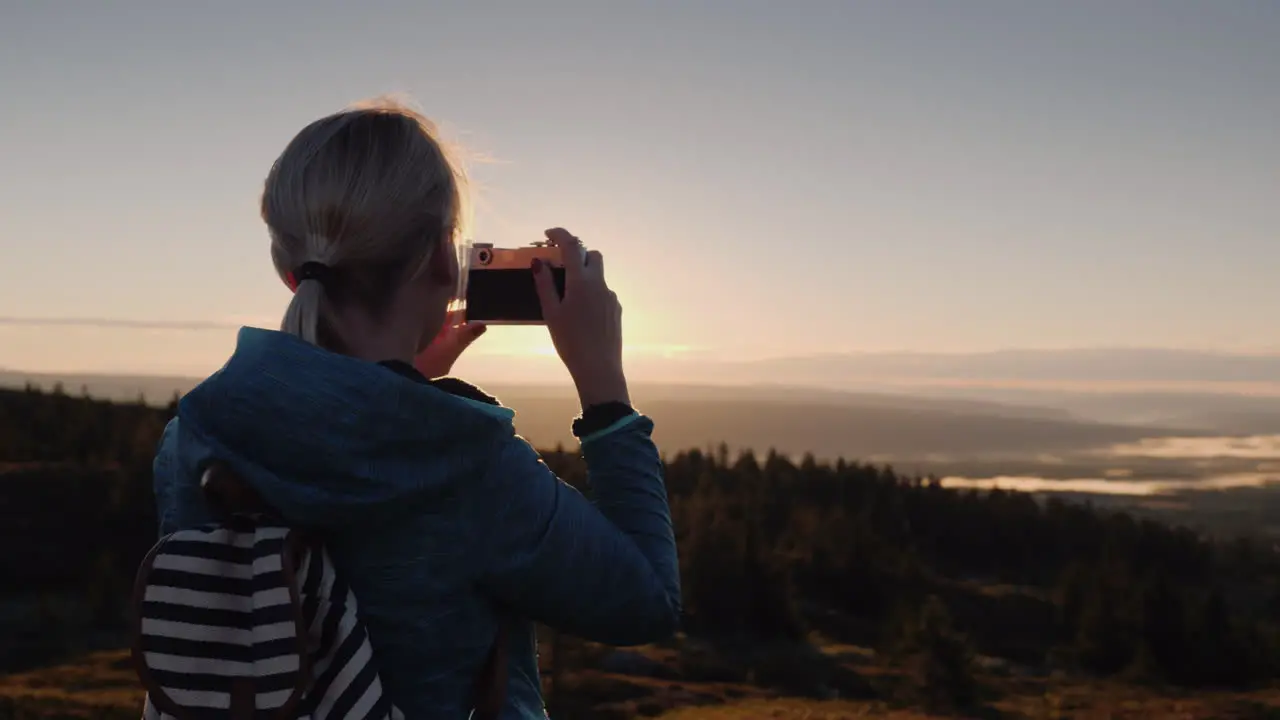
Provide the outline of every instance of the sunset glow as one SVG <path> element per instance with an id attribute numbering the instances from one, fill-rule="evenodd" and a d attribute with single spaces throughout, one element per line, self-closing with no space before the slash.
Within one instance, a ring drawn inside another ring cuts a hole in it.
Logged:
<path id="1" fill-rule="evenodd" d="M 582 4 L 573 10 L 574 43 L 545 43 L 562 30 L 558 13 L 512 4 L 499 20 L 471 5 L 406 4 L 382 13 L 350 6 L 310 15 L 311 31 L 294 33 L 300 11 L 286 4 L 120 13 L 102 4 L 65 16 L 37 3 L 15 8 L 0 25 L 0 44 L 15 57 L 42 58 L 38 73 L 21 61 L 0 64 L 4 85 L 15 98 L 0 145 L 6 171 L 0 179 L 0 316 L 204 324 L 233 319 L 273 327 L 284 297 L 255 205 L 266 170 L 289 138 L 308 122 L 357 100 L 388 92 L 409 96 L 464 152 L 473 189 L 473 239 L 508 247 L 528 244 L 549 227 L 563 225 L 605 254 L 609 280 L 622 301 L 631 356 L 677 359 L 702 351 L 742 360 L 841 352 L 979 352 L 1004 348 L 1152 347 L 1280 352 L 1280 327 L 1256 309 L 1280 307 L 1275 189 L 1276 46 L 1267 24 L 1224 12 L 1217 34 L 1186 43 L 1189 15 L 1114 7 L 1099 16 L 1075 3 L 1000 11 L 1009 31 L 994 35 L 964 7 L 833 3 L 799 12 L 766 3 L 740 7 Z M 217 367 L 228 352 L 226 332 L 0 325 L 0 368 L 179 373 Z M 475 351 L 545 357 L 546 337 L 496 329 Z M 1206 117 L 1230 131 L 1205 132 Z"/>

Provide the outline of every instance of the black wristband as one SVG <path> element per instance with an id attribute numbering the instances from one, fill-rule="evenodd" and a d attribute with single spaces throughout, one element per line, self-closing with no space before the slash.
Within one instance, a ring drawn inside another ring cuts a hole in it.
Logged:
<path id="1" fill-rule="evenodd" d="M 589 406 L 584 409 L 581 416 L 573 421 L 572 430 L 574 436 L 580 439 L 608 428 L 615 423 L 636 412 L 629 404 L 617 401 L 612 401 Z"/>

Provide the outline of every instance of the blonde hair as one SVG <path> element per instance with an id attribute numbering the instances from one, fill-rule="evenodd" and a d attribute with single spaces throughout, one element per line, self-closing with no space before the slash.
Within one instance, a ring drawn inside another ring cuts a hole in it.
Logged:
<path id="1" fill-rule="evenodd" d="M 295 289 L 280 329 L 314 344 L 341 351 L 341 341 L 332 330 L 333 309 L 355 303 L 376 317 L 385 311 L 400 284 L 422 272 L 435 251 L 451 251 L 464 232 L 465 175 L 442 141 L 433 122 L 401 101 L 380 97 L 320 119 L 303 128 L 289 143 L 267 174 L 260 210 L 271 236 L 271 255 L 278 275 Z M 327 275 L 321 283 L 293 277 L 303 263 L 324 264 Z"/>

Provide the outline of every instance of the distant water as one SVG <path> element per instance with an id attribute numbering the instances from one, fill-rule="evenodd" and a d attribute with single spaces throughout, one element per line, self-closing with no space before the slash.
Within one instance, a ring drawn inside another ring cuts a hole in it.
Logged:
<path id="1" fill-rule="evenodd" d="M 1150 496 L 1174 494 L 1187 491 L 1218 490 L 1265 486 L 1280 483 L 1280 472 L 1272 473 L 1241 473 L 1188 480 L 1122 480 L 1099 478 L 1050 479 L 1031 476 L 1000 476 L 988 478 L 945 477 L 940 480 L 944 487 L 958 488 L 999 489 L 1041 493 L 1054 492 Z"/>
<path id="2" fill-rule="evenodd" d="M 949 476 L 941 478 L 942 486 L 954 488 L 1001 489 L 1042 493 L 1061 492 L 1117 495 L 1150 496 L 1176 494 L 1180 492 L 1262 487 L 1280 483 L 1280 435 L 1241 437 L 1157 437 L 1100 449 L 1089 454 L 1102 458 L 1114 459 L 1121 467 L 1126 459 L 1184 460 L 1197 465 L 1216 459 L 1260 460 L 1254 471 L 1213 474 L 1199 478 L 1154 478 L 1139 480 L 1128 479 L 1133 472 L 1123 467 L 1110 468 L 1100 473 L 1103 477 L 1088 477 L 1053 479 L 1029 475 L 982 477 Z"/>
<path id="3" fill-rule="evenodd" d="M 1203 459 L 1222 458 L 1271 459 L 1280 460 L 1280 435 L 1260 435 L 1241 437 L 1161 437 L 1144 439 L 1135 443 L 1122 444 L 1103 449 L 1099 453 L 1116 457 L 1139 457 L 1169 459 Z"/>

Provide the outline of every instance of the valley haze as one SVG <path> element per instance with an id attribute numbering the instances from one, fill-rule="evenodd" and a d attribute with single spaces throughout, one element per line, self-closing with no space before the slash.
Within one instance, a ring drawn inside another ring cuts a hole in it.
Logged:
<path id="1" fill-rule="evenodd" d="M 966 354 L 837 354 L 730 362 L 704 359 L 691 352 L 667 357 L 639 352 L 626 360 L 635 403 L 656 420 L 655 441 L 667 453 L 691 449 L 767 452 L 889 464 L 909 475 L 932 477 L 953 488 L 1004 488 L 1122 507 L 1222 534 L 1250 531 L 1280 537 L 1280 424 L 1280 356 L 1181 351 L 1180 350 L 1019 350 Z M 554 355 L 502 355 L 472 350 L 455 369 L 457 375 L 477 383 L 516 410 L 516 429 L 538 448 L 574 447 L 569 420 L 580 411 L 568 376 Z M 0 370 L 0 386 L 20 388 L 29 383 L 47 390 L 60 383 L 66 393 L 120 401 L 144 400 L 160 406 L 199 383 L 200 377 L 21 372 Z"/>
<path id="2" fill-rule="evenodd" d="M 1023 457 L 1080 451 L 1161 435 L 1261 435 L 1280 433 L 1280 355 L 1164 350 L 1017 350 L 964 354 L 889 353 L 839 354 L 731 362 L 702 360 L 694 356 L 657 357 L 643 354 L 627 359 L 635 400 L 658 420 L 659 441 L 668 447 L 708 447 L 724 442 L 732 447 L 866 459 L 911 460 Z M 486 354 L 482 350 L 464 356 L 455 373 L 478 383 L 516 409 L 519 430 L 536 443 L 570 443 L 567 420 L 577 412 L 568 376 L 554 356 Z M 68 393 L 122 400 L 144 398 L 159 405 L 194 386 L 200 378 L 0 371 L 0 384 L 18 388 L 29 382 L 48 389 L 60 381 Z"/>

